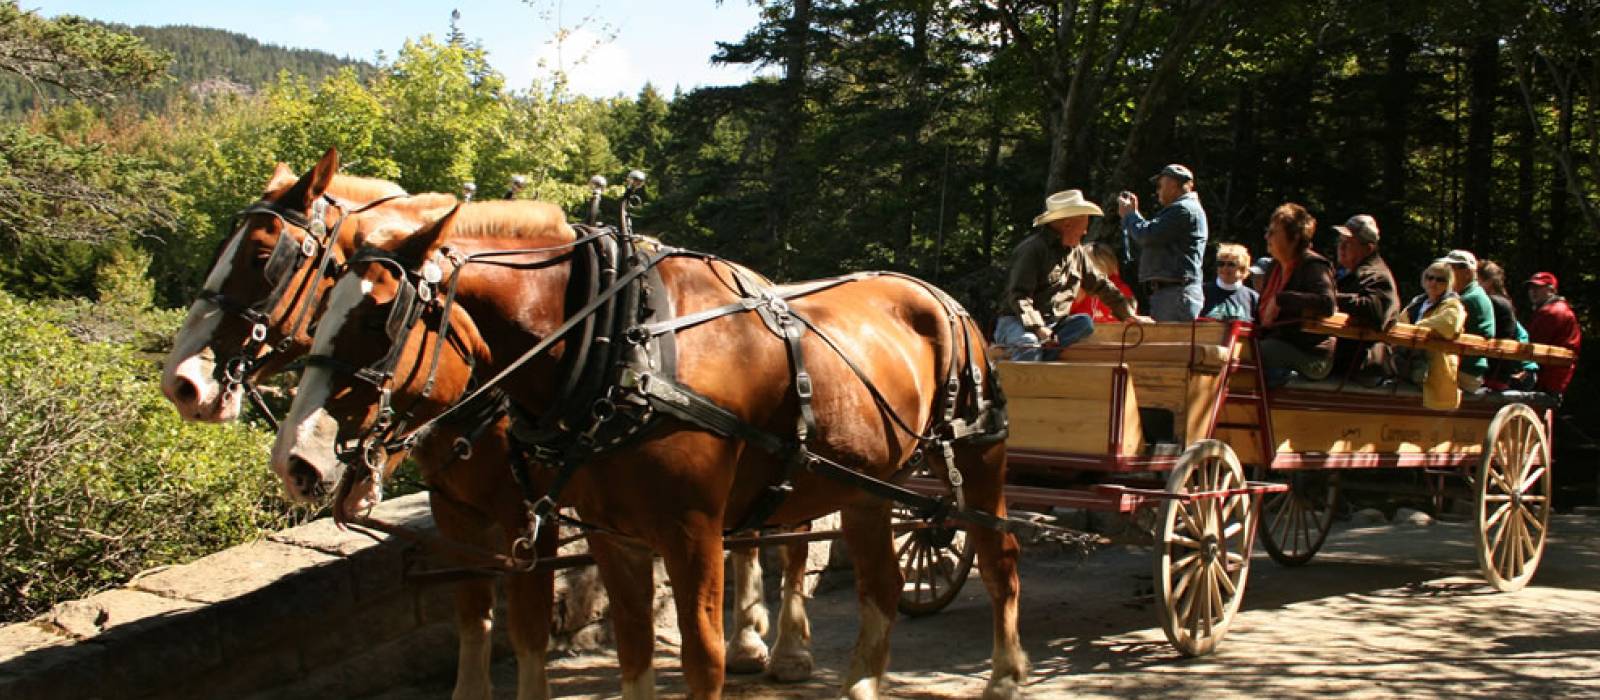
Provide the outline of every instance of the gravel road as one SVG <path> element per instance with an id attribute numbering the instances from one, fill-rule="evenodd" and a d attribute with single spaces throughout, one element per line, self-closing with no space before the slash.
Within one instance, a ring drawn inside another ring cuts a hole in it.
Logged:
<path id="1" fill-rule="evenodd" d="M 1028 693 L 1036 698 L 1168 695 L 1188 697 L 1477 696 L 1538 698 L 1600 695 L 1600 515 L 1563 515 L 1553 519 L 1551 543 L 1534 584 L 1517 593 L 1495 593 L 1478 578 L 1470 528 L 1465 524 L 1337 526 L 1323 552 L 1305 567 L 1285 570 L 1257 551 L 1242 613 L 1216 655 L 1183 660 L 1165 643 L 1148 594 L 1150 550 L 1130 547 L 1105 548 L 1083 559 L 1036 546 L 1023 551 L 1022 636 L 1034 665 Z M 889 696 L 909 698 L 972 698 L 980 694 L 988 668 L 990 612 L 986 597 L 975 575 L 957 601 L 939 615 L 914 620 L 902 618 L 894 631 Z M 729 676 L 727 696 L 739 698 L 832 698 L 856 633 L 854 592 L 845 573 L 831 573 L 811 605 L 818 668 L 812 682 L 783 686 L 756 676 Z M 562 697 L 614 697 L 619 691 L 614 655 L 589 655 L 552 661 L 552 688 Z M 676 630 L 663 629 L 656 659 L 664 697 L 684 693 L 672 644 Z M 449 678 L 434 684 L 391 691 L 385 700 L 449 697 Z M 514 667 L 508 660 L 495 666 L 498 697 L 514 698 Z"/>

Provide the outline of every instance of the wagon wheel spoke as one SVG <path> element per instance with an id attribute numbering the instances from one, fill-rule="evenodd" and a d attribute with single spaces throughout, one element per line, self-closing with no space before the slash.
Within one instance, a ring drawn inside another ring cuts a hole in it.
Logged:
<path id="1" fill-rule="evenodd" d="M 1181 546 L 1187 549 L 1195 550 L 1199 550 L 1201 545 L 1198 540 L 1180 534 L 1174 533 L 1169 538 L 1169 543 Z"/>
<path id="2" fill-rule="evenodd" d="M 1527 494 L 1542 478 L 1546 472 L 1546 468 L 1542 466 L 1531 472 L 1522 480 L 1518 489 L 1518 493 Z"/>
<path id="3" fill-rule="evenodd" d="M 1200 518 L 1204 516 L 1196 511 L 1201 509 L 1191 508 L 1194 504 L 1177 501 L 1177 515 L 1184 528 L 1192 537 L 1197 539 L 1204 536 L 1204 523 Z"/>
<path id="4" fill-rule="evenodd" d="M 1492 464 L 1488 471 L 1488 475 L 1491 481 L 1498 484 L 1503 493 L 1509 494 L 1515 491 L 1509 482 L 1508 477 L 1498 470 L 1496 470 Z"/>
<path id="5" fill-rule="evenodd" d="M 1213 564 L 1216 569 L 1214 575 L 1217 580 L 1226 591 L 1227 595 L 1231 597 L 1236 594 L 1237 590 L 1234 582 L 1230 574 L 1220 561 Z"/>
<path id="6" fill-rule="evenodd" d="M 1223 540 L 1229 540 L 1242 533 L 1244 528 L 1244 522 L 1236 521 L 1227 525 L 1221 536 Z"/>
<path id="7" fill-rule="evenodd" d="M 1492 516 L 1486 519 L 1484 526 L 1486 528 L 1492 528 L 1508 514 L 1514 508 L 1511 503 L 1509 497 L 1503 499 L 1503 505 L 1496 509 Z"/>

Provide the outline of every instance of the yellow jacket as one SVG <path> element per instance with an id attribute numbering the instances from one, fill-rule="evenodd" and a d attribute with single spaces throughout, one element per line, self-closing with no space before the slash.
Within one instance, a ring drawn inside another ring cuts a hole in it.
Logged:
<path id="1" fill-rule="evenodd" d="M 1423 390 L 1423 403 L 1425 407 L 1435 409 L 1455 409 L 1460 405 L 1461 393 L 1457 383 L 1460 358 L 1458 354 L 1434 351 L 1427 351 L 1429 366 L 1428 373 Z M 1448 295 L 1432 307 L 1414 324 L 1430 330 L 1430 335 L 1453 341 L 1462 333 L 1466 317 L 1465 307 L 1456 295 Z"/>

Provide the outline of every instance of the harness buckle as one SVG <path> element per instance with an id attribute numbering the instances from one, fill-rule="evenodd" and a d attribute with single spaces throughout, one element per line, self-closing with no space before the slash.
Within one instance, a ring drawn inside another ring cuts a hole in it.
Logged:
<path id="1" fill-rule="evenodd" d="M 811 378 L 808 372 L 802 371 L 796 373 L 795 382 L 795 390 L 800 399 L 808 400 L 812 398 L 813 394 L 813 386 Z"/>
<path id="2" fill-rule="evenodd" d="M 261 323 L 255 323 L 250 330 L 250 336 L 251 340 L 258 343 L 265 342 L 268 330 L 265 324 Z"/>

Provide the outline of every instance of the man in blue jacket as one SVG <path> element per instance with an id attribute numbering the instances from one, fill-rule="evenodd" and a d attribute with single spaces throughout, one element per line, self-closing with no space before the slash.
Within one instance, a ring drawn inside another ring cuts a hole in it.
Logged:
<path id="1" fill-rule="evenodd" d="M 1151 179 L 1156 183 L 1157 197 L 1162 207 L 1153 218 L 1147 220 L 1138 212 L 1138 197 L 1129 191 L 1119 194 L 1119 213 L 1126 238 L 1140 246 L 1139 281 L 1149 298 L 1151 317 L 1158 321 L 1188 322 L 1197 318 L 1203 303 L 1201 266 L 1208 237 L 1207 219 L 1196 192 L 1193 173 L 1182 164 L 1169 164 Z"/>

